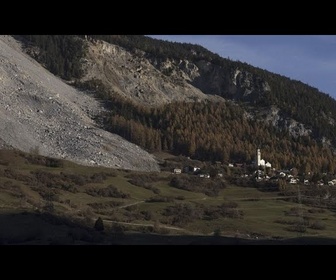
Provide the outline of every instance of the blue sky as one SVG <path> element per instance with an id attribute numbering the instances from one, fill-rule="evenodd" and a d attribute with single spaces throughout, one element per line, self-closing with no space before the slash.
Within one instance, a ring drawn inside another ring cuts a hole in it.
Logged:
<path id="1" fill-rule="evenodd" d="M 213 52 L 218 54 L 223 57 L 242 61 L 269 71 L 283 75 L 295 80 L 299 80 L 314 87 L 336 99 L 336 35 L 150 35 L 150 37 L 177 42 L 186 42 L 201 45 Z"/>

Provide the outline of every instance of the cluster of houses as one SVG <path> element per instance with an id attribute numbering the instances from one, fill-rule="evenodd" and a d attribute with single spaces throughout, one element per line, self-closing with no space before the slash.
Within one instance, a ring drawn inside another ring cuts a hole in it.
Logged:
<path id="1" fill-rule="evenodd" d="M 274 173 L 275 172 L 277 173 L 275 175 L 271 177 L 266 174 L 265 173 L 265 172 L 261 170 L 257 170 L 254 172 L 255 176 L 255 179 L 257 182 L 262 181 L 269 181 L 267 180 L 273 181 L 277 181 L 280 179 L 285 179 L 288 183 L 292 184 L 296 184 L 299 183 L 299 178 L 291 174 L 291 172 L 293 170 L 277 170 L 273 169 Z M 309 181 L 308 180 L 304 180 L 304 184 L 308 185 L 309 183 Z"/>
<path id="2" fill-rule="evenodd" d="M 261 158 L 261 154 L 260 149 L 257 149 L 256 154 L 256 160 L 250 165 L 235 163 L 227 163 L 227 167 L 232 168 L 244 168 L 245 170 L 244 174 L 240 175 L 241 177 L 246 178 L 252 178 L 258 182 L 265 181 L 271 181 L 286 180 L 287 183 L 292 184 L 300 184 L 309 185 L 312 183 L 307 179 L 301 179 L 302 183 L 299 178 L 292 169 L 288 170 L 277 170 L 273 168 L 270 162 L 266 162 L 265 160 Z M 180 174 L 182 173 L 199 176 L 201 178 L 211 178 L 210 174 L 199 167 L 189 165 L 182 168 L 174 168 L 172 171 L 173 174 Z M 327 182 L 322 180 L 316 181 L 316 185 L 320 186 L 327 185 L 332 186 L 336 186 L 336 178 Z M 223 173 L 217 171 L 216 175 L 212 174 L 212 176 L 223 177 Z M 252 170 L 245 167 L 253 167 L 252 173 L 246 172 L 246 169 Z M 216 162 L 216 165 L 223 166 L 221 162 Z"/>
<path id="3" fill-rule="evenodd" d="M 300 181 L 298 177 L 291 174 L 293 170 L 276 170 L 273 168 L 272 170 L 273 176 L 269 176 L 265 170 L 258 169 L 250 174 L 245 173 L 240 176 L 243 178 L 253 177 L 257 182 L 266 181 L 277 181 L 280 179 L 285 179 L 288 183 L 292 184 L 296 184 Z M 172 171 L 173 174 L 179 174 L 183 173 L 193 175 L 199 176 L 201 178 L 211 178 L 210 174 L 201 170 L 201 168 L 193 166 L 186 166 L 182 168 L 174 168 Z M 244 164 L 236 164 L 228 163 L 227 167 L 234 168 L 242 168 Z M 223 177 L 223 173 L 219 172 L 216 175 L 216 177 Z M 335 180 L 329 182 L 329 185 L 333 184 L 336 185 L 336 178 Z M 310 184 L 308 180 L 304 180 L 305 186 Z M 323 184 L 322 180 L 319 184 Z"/>
<path id="4" fill-rule="evenodd" d="M 299 177 L 291 174 L 291 170 L 278 170 L 275 176 L 270 177 L 267 175 L 261 170 L 258 170 L 254 172 L 256 173 L 255 180 L 258 181 L 264 181 L 271 180 L 277 181 L 280 179 L 284 179 L 290 184 L 298 184 L 301 182 Z M 330 180 L 325 183 L 322 179 L 316 182 L 317 187 L 318 186 L 322 186 L 326 185 L 331 186 L 336 186 L 336 179 L 334 179 Z M 307 179 L 302 179 L 302 183 L 305 185 L 309 185 L 312 183 Z M 328 175 L 325 172 L 324 175 Z M 245 176 L 247 175 L 241 175 L 243 176 L 241 177 Z"/>
<path id="5" fill-rule="evenodd" d="M 190 174 L 197 175 L 202 178 L 210 178 L 210 174 L 205 172 L 201 172 L 201 168 L 193 166 L 186 166 L 181 169 L 182 168 L 174 168 L 172 171 L 173 174 L 178 174 L 185 173 Z M 256 154 L 256 160 L 253 164 L 257 169 L 262 167 L 263 168 L 271 168 L 271 165 L 272 166 L 270 162 L 266 162 L 265 160 L 261 158 L 261 152 L 259 148 L 258 147 Z M 266 175 L 265 177 L 262 170 L 258 170 L 254 172 L 259 172 L 256 177 L 256 180 L 262 180 L 266 179 L 267 180 L 271 178 Z M 242 167 L 245 165 L 242 163 L 228 163 L 227 167 Z M 218 172 L 216 176 L 217 177 L 223 177 L 223 173 Z M 247 177 L 252 175 L 245 174 L 241 176 Z M 216 162 L 216 165 L 221 165 L 221 162 Z"/>

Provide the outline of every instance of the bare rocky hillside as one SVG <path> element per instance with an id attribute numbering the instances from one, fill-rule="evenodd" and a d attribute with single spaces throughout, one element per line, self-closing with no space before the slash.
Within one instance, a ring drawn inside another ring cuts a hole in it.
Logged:
<path id="1" fill-rule="evenodd" d="M 91 96 L 75 89 L 53 75 L 23 52 L 19 43 L 10 36 L 0 36 L 0 147 L 11 147 L 26 151 L 38 150 L 41 155 L 67 159 L 86 165 L 95 165 L 136 170 L 153 171 L 159 170 L 157 163 L 151 155 L 135 145 L 114 134 L 105 131 L 99 128 L 92 119 L 102 108 L 101 104 Z"/>
<path id="2" fill-rule="evenodd" d="M 83 64 L 86 74 L 81 80 L 84 81 L 95 79 L 99 79 L 109 88 L 114 92 L 132 99 L 146 105 L 159 105 L 175 101 L 198 101 L 207 99 L 215 101 L 224 99 L 216 95 L 208 95 L 190 83 L 194 78 L 200 75 L 198 67 L 192 63 L 185 61 L 181 61 L 177 67 L 175 62 L 169 60 L 162 62 L 152 61 L 145 57 L 145 53 L 138 50 L 136 54 L 133 54 L 119 46 L 98 40 L 99 41 L 87 41 L 88 47 L 88 52 L 85 60 Z"/>

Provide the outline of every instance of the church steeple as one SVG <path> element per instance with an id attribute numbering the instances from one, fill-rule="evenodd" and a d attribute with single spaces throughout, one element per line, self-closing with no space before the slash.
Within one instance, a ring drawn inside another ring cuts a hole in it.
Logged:
<path id="1" fill-rule="evenodd" d="M 261 163 L 261 153 L 260 148 L 258 148 L 256 154 L 256 166 L 259 167 Z"/>

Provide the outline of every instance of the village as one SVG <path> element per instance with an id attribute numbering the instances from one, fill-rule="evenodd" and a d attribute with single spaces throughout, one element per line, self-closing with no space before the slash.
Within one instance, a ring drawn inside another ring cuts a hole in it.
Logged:
<path id="1" fill-rule="evenodd" d="M 261 149 L 258 148 L 256 152 L 256 160 L 250 164 L 240 163 L 228 163 L 224 165 L 220 162 L 216 162 L 213 169 L 209 173 L 208 169 L 203 169 L 198 166 L 187 165 L 180 168 L 174 168 L 170 171 L 174 174 L 183 174 L 181 173 L 197 176 L 204 179 L 215 178 L 222 178 L 224 175 L 223 168 L 232 170 L 231 174 L 237 177 L 238 176 L 247 179 L 252 179 L 257 182 L 266 182 L 264 181 L 277 182 L 281 180 L 293 185 L 298 184 L 309 186 L 308 185 L 324 186 L 325 185 L 332 186 L 336 185 L 336 178 L 330 178 L 326 172 L 322 174 L 323 178 L 313 178 L 310 173 L 306 174 L 299 174 L 297 168 L 285 169 L 278 169 L 273 168 L 271 163 L 261 158 Z"/>

